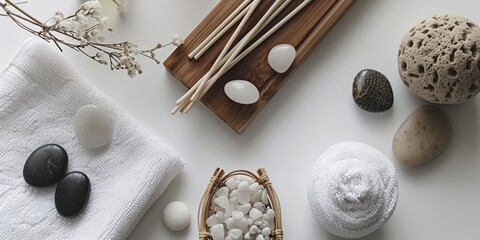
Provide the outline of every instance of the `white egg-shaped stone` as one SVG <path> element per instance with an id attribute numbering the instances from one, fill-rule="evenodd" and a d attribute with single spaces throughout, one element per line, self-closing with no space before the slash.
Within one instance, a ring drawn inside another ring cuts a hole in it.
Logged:
<path id="1" fill-rule="evenodd" d="M 225 93 L 231 100 L 236 102 L 240 104 L 252 104 L 258 101 L 260 95 L 258 90 L 251 82 L 244 80 L 232 80 L 225 85 L 224 89 Z"/>
<path id="2" fill-rule="evenodd" d="M 277 72 L 279 73 L 283 73 L 287 71 L 289 69 L 293 62 L 296 56 L 296 51 L 294 47 L 292 45 L 288 44 L 281 44 L 276 46 L 271 49 L 268 55 L 268 62 L 271 67 Z"/>
<path id="3" fill-rule="evenodd" d="M 191 216 L 190 215 L 190 210 L 188 206 L 184 203 L 179 201 L 175 201 L 166 205 L 163 212 L 163 219 L 165 226 L 174 231 L 179 231 L 184 229 L 189 225 Z"/>
<path id="4" fill-rule="evenodd" d="M 101 109 L 94 105 L 86 105 L 77 110 L 74 119 L 74 128 L 77 138 L 81 145 L 86 147 L 93 148 L 101 147 L 105 145 L 110 141 L 112 137 L 113 125 L 112 121 L 108 115 L 105 110 Z"/>

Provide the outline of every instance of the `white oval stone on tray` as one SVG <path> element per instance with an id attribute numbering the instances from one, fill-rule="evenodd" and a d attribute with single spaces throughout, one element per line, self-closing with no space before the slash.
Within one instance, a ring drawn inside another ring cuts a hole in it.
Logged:
<path id="1" fill-rule="evenodd" d="M 296 51 L 294 47 L 292 45 L 288 44 L 281 44 L 272 48 L 269 53 L 268 58 L 268 62 L 271 67 L 277 72 L 279 73 L 283 73 L 287 71 L 289 69 L 293 62 L 296 56 Z"/>
<path id="2" fill-rule="evenodd" d="M 224 89 L 225 93 L 231 100 L 240 104 L 252 104 L 258 101 L 260 95 L 258 90 L 251 82 L 244 80 L 232 80 L 225 85 Z"/>
<path id="3" fill-rule="evenodd" d="M 101 109 L 94 105 L 86 105 L 77 110 L 74 119 L 74 129 L 77 137 L 80 144 L 86 147 L 93 148 L 101 147 L 105 145 L 111 140 L 112 136 L 113 125 L 112 121 L 105 111 Z"/>
<path id="4" fill-rule="evenodd" d="M 167 205 L 164 209 L 163 214 L 163 220 L 165 225 L 170 229 L 174 231 L 179 231 L 184 229 L 189 225 L 190 221 L 190 210 L 188 206 L 184 203 L 179 201 L 175 201 L 168 204 Z"/>

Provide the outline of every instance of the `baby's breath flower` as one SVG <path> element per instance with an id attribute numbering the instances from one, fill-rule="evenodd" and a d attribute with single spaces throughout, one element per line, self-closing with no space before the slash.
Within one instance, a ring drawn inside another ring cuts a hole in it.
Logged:
<path id="1" fill-rule="evenodd" d="M 177 34 L 176 33 L 173 37 L 172 42 L 173 45 L 178 47 L 179 46 L 183 44 L 184 42 L 183 36 L 182 38 L 181 35 Z"/>

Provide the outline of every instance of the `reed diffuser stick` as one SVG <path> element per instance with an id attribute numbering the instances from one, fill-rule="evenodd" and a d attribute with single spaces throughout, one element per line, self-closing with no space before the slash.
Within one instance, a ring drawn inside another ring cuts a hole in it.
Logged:
<path id="1" fill-rule="evenodd" d="M 212 45 L 212 44 L 235 24 L 239 21 L 241 14 L 245 15 L 246 11 L 245 12 L 246 7 L 251 6 L 250 4 L 252 0 L 245 0 L 242 4 L 238 6 L 236 10 L 229 15 L 203 42 L 192 51 L 188 56 L 191 60 L 195 55 L 203 49 L 209 44 L 210 44 L 207 48 Z M 194 58 L 197 59 L 199 58 Z"/>

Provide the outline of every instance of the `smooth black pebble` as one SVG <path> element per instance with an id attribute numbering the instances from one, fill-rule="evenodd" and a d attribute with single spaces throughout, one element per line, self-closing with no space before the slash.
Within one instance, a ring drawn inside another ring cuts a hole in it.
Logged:
<path id="1" fill-rule="evenodd" d="M 25 180 L 29 185 L 37 187 L 44 187 L 49 186 L 55 183 L 60 180 L 65 173 L 67 169 L 68 163 L 68 156 L 64 148 L 56 144 L 47 144 L 35 150 L 28 158 L 24 166 L 23 171 L 23 176 Z"/>
<path id="2" fill-rule="evenodd" d="M 386 76 L 379 72 L 374 70 L 366 69 L 359 72 L 354 79 L 352 92 L 355 103 L 361 108 L 366 111 L 371 112 L 382 112 L 386 111 L 392 107 L 394 99 L 392 88 L 389 81 Z"/>
<path id="3" fill-rule="evenodd" d="M 60 215 L 67 217 L 73 216 L 82 211 L 88 201 L 91 187 L 89 178 L 85 174 L 81 172 L 75 171 L 76 172 L 71 172 L 64 176 L 57 186 L 55 194 L 55 204 L 56 208 Z"/>

